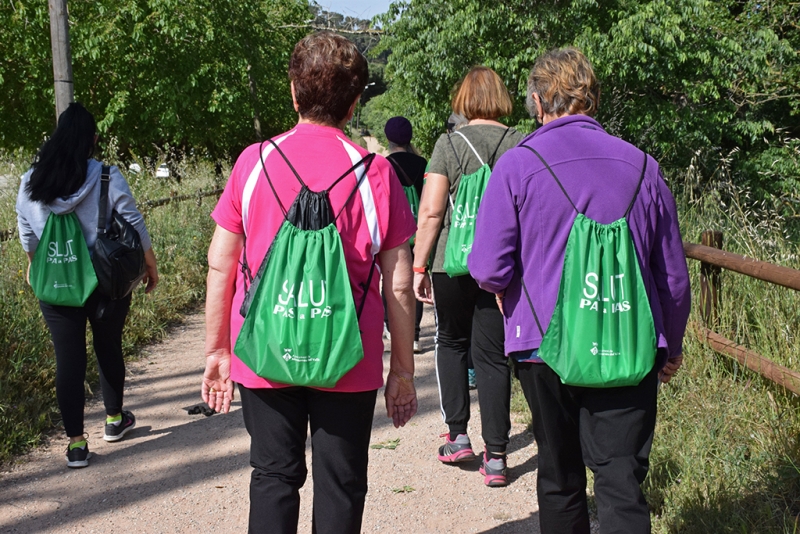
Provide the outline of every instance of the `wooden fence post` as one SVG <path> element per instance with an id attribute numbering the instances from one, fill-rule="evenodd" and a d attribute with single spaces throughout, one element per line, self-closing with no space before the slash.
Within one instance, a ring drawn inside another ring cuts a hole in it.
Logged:
<path id="1" fill-rule="evenodd" d="M 707 328 L 713 329 L 718 326 L 719 316 L 719 312 L 721 304 L 721 283 L 720 276 L 721 268 L 705 262 L 701 262 L 701 271 L 700 282 L 701 286 L 700 303 L 703 321 Z M 716 231 L 704 231 L 701 235 L 701 243 L 706 246 L 722 249 L 723 239 L 722 232 Z"/>

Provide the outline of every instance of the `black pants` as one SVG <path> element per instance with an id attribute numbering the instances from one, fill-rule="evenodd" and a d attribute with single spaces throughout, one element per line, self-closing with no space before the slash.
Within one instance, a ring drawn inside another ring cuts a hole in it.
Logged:
<path id="1" fill-rule="evenodd" d="M 470 402 L 468 384 L 468 356 L 471 352 L 478 389 L 483 439 L 488 450 L 494 453 L 504 452 L 509 441 L 510 423 L 510 369 L 504 353 L 504 329 L 503 318 L 497 306 L 494 295 L 480 289 L 474 279 L 468 275 L 451 278 L 446 273 L 432 273 L 432 279 L 436 325 L 435 350 L 436 370 L 443 418 L 451 433 L 466 434 L 470 413 Z"/>
<path id="2" fill-rule="evenodd" d="M 86 337 L 86 321 L 92 326 L 93 346 L 97 357 L 103 401 L 107 415 L 118 415 L 122 410 L 125 375 L 125 367 L 122 350 L 122 332 L 131 302 L 131 296 L 110 303 L 96 291 L 89 298 L 83 307 L 54 306 L 40 301 L 40 308 L 50 332 L 56 355 L 56 395 L 67 436 L 79 436 L 84 434 L 84 411 L 85 393 L 84 386 L 87 364 Z M 99 306 L 111 305 L 108 313 L 101 320 L 97 318 Z"/>
<path id="3" fill-rule="evenodd" d="M 647 473 L 656 417 L 658 373 L 653 369 L 637 386 L 601 389 L 565 386 L 547 364 L 531 363 L 515 363 L 515 374 L 519 379 L 533 416 L 533 429 L 538 449 L 538 472 L 537 485 L 541 533 L 590 533 L 586 494 L 586 466 L 594 473 L 594 488 L 601 534 L 619 533 L 636 534 L 650 533 L 650 519 L 648 507 L 640 487 Z"/>
<path id="4" fill-rule="evenodd" d="M 325 392 L 309 388 L 295 387 L 276 389 L 249 389 L 239 385 L 244 422 L 251 439 L 250 463 L 253 468 L 250 486 L 249 533 L 297 533 L 300 504 L 299 490 L 305 482 L 307 474 L 305 454 L 307 431 L 310 422 L 311 433 L 313 478 L 314 484 L 312 530 L 315 534 L 329 533 L 356 534 L 360 532 L 366 492 L 369 443 L 377 391 L 353 393 Z"/>

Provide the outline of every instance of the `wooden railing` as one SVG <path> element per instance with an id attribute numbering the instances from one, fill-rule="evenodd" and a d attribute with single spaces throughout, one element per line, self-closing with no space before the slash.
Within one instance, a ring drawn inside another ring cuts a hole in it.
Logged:
<path id="1" fill-rule="evenodd" d="M 168 204 L 174 202 L 180 202 L 188 200 L 194 200 L 199 208 L 202 204 L 202 198 L 210 196 L 219 196 L 223 190 L 221 187 L 210 191 L 205 191 L 199 190 L 195 193 L 180 195 L 175 192 L 169 197 L 158 199 L 143 201 L 137 205 L 138 209 L 144 214 L 150 209 Z M 8 241 L 16 237 L 17 231 L 17 227 L 12 229 L 0 230 L 0 242 Z"/>
<path id="2" fill-rule="evenodd" d="M 705 340 L 712 349 L 735 359 L 743 365 L 795 393 L 800 395 L 800 373 L 794 371 L 775 363 L 759 354 L 726 338 L 713 330 L 719 326 L 719 312 L 721 305 L 721 286 L 720 273 L 722 268 L 791 289 L 800 291 L 800 271 L 756 260 L 721 250 L 722 244 L 722 232 L 707 231 L 702 234 L 702 244 L 684 243 L 685 257 L 701 261 L 700 302 L 701 316 L 704 324 L 692 325 L 699 338 Z"/>

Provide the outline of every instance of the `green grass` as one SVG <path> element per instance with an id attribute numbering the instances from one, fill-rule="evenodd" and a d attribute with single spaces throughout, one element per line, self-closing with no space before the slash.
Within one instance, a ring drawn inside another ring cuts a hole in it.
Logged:
<path id="1" fill-rule="evenodd" d="M 44 434 L 60 424 L 54 390 L 55 365 L 52 345 L 36 300 L 24 277 L 27 261 L 17 238 L 0 243 L 0 327 L 0 425 L 0 464 L 40 442 Z M 209 215 L 216 202 L 216 197 L 206 197 L 199 207 L 194 199 L 145 210 L 144 215 L 158 261 L 160 284 L 149 296 L 140 287 L 136 290 L 124 333 L 123 346 L 126 356 L 133 357 L 144 344 L 163 338 L 170 324 L 179 321 L 185 312 L 204 300 L 207 267 L 206 254 L 214 226 Z M 138 176 L 126 174 L 138 203 L 149 200 L 213 189 L 220 185 L 215 177 L 213 165 L 202 162 L 184 162 L 179 165 L 183 177 L 180 184 L 172 180 L 158 180 L 146 172 Z M 0 175 L 13 174 L 15 187 L 0 192 L 0 231 L 17 226 L 14 205 L 19 175 L 26 169 L 31 157 L 22 154 L 0 156 Z M 93 390 L 97 380 L 96 365 L 89 365 L 88 390 Z M 87 345 L 92 359 L 90 330 L 87 335 Z"/>

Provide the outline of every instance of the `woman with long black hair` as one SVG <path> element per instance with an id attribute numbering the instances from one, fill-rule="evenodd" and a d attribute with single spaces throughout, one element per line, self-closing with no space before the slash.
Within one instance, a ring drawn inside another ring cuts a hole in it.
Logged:
<path id="1" fill-rule="evenodd" d="M 86 320 L 91 325 L 105 409 L 107 415 L 104 436 L 105 441 L 118 441 L 136 425 L 132 412 L 122 409 L 125 372 L 122 350 L 122 332 L 132 295 L 111 302 L 96 289 L 81 307 L 54 305 L 40 300 L 40 308 L 51 334 L 56 356 L 56 395 L 69 443 L 66 454 L 68 467 L 77 468 L 88 466 L 89 450 L 84 431 L 84 383 L 87 363 L 86 340 Z M 72 103 L 60 116 L 56 130 L 39 150 L 30 169 L 22 178 L 16 204 L 20 241 L 31 262 L 34 256 L 50 214 L 75 213 L 88 249 L 92 251 L 96 240 L 101 189 L 102 163 L 92 158 L 97 139 L 95 118 L 79 103 Z M 137 209 L 129 187 L 117 167 L 111 166 L 110 171 L 106 220 L 110 222 L 112 210 L 116 211 L 136 228 L 145 252 L 146 273 L 144 279 L 147 293 L 156 287 L 158 280 L 156 260 L 142 215 Z M 32 277 L 29 262 L 28 281 Z"/>

